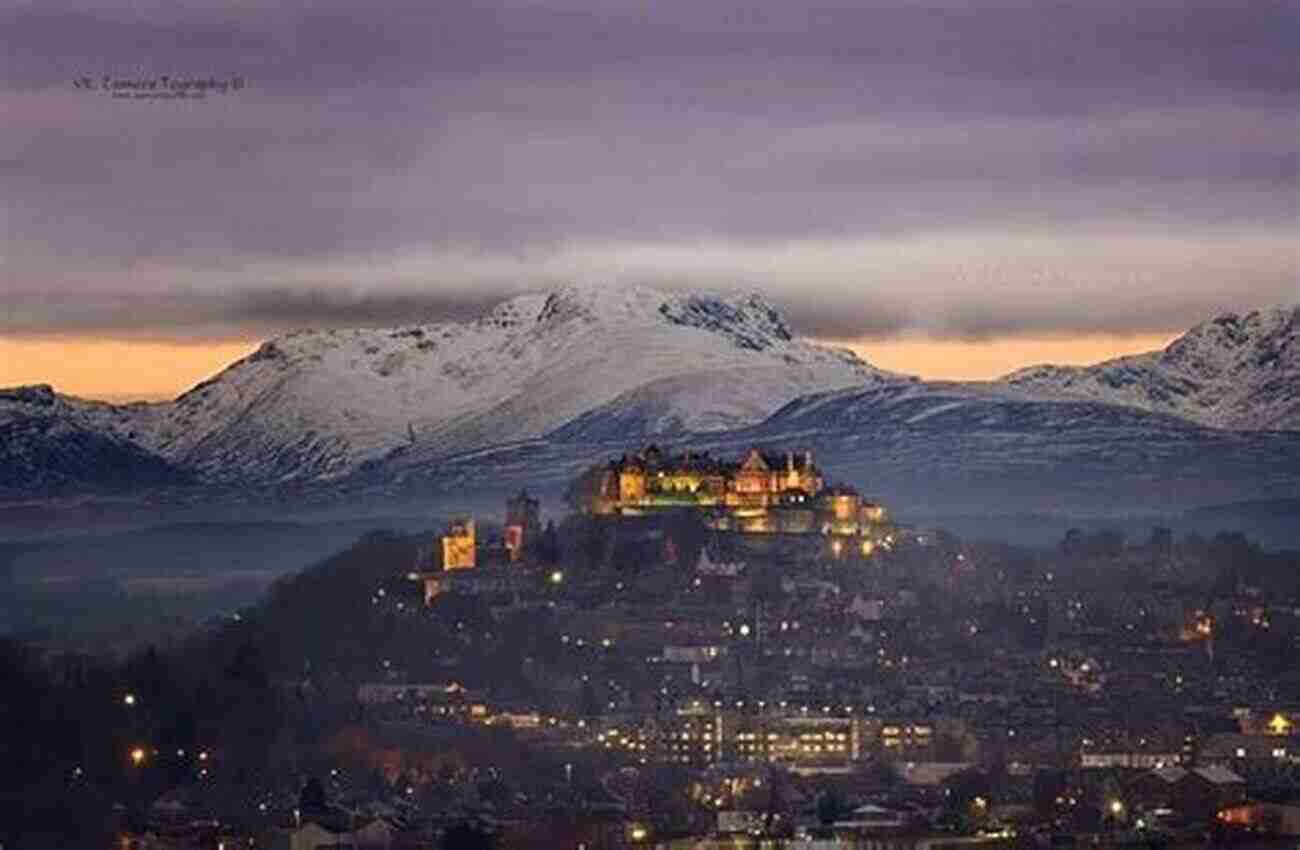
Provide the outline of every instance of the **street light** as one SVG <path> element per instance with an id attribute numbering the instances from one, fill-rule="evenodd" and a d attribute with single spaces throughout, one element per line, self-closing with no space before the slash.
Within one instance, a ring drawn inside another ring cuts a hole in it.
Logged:
<path id="1" fill-rule="evenodd" d="M 124 705 L 129 706 L 134 706 L 136 703 L 136 696 L 132 693 L 128 693 L 124 695 L 123 700 Z"/>
<path id="2" fill-rule="evenodd" d="M 136 747 L 130 751 L 130 758 L 134 766 L 139 767 L 144 762 L 146 755 L 144 748 Z"/>

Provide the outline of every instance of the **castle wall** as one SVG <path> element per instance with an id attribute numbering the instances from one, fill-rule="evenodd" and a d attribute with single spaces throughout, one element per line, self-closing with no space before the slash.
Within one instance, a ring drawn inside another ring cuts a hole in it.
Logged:
<path id="1" fill-rule="evenodd" d="M 852 491 L 825 492 L 825 479 L 813 464 L 811 452 L 775 454 L 751 449 L 734 464 L 717 463 L 699 455 L 671 456 L 652 448 L 607 470 L 600 493 L 590 500 L 589 509 L 596 514 L 640 515 L 674 507 L 713 508 L 704 521 L 714 529 L 746 533 L 867 535 L 886 522 L 882 507 L 864 502 Z"/>

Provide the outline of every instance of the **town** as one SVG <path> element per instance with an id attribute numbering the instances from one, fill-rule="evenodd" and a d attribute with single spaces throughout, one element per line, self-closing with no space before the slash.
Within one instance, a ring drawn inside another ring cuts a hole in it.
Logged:
<path id="1" fill-rule="evenodd" d="M 424 535 L 369 535 L 347 552 L 277 584 L 267 600 L 171 654 L 147 651 L 106 673 L 90 659 L 48 655 L 27 662 L 52 677 L 46 691 L 111 703 L 112 744 L 69 743 L 56 758 L 66 793 L 111 795 L 113 841 L 125 847 L 320 847 L 793 848 L 874 848 L 1248 845 L 1300 834 L 1300 564 L 1295 553 L 1269 553 L 1228 529 L 1180 539 L 1163 527 L 1136 541 L 1110 531 L 1071 531 L 1050 551 L 972 540 L 894 519 L 881 493 L 866 497 L 816 466 L 811 451 L 750 451 L 735 462 L 648 447 L 592 467 L 571 486 L 567 505 L 546 504 L 522 491 L 506 499 L 498 516 L 458 516 Z M 212 684 L 191 672 L 216 659 Z M 205 721 L 202 692 L 223 708 Z"/>

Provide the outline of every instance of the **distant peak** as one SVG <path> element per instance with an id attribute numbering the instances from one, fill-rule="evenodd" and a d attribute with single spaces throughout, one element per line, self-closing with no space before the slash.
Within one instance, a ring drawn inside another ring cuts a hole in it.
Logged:
<path id="1" fill-rule="evenodd" d="M 1300 305 L 1252 311 L 1244 315 L 1227 310 L 1195 326 L 1169 344 L 1164 351 L 1165 356 L 1171 358 L 1202 356 L 1213 350 L 1227 351 L 1261 345 L 1273 347 L 1287 344 L 1300 322 Z"/>
<path id="2" fill-rule="evenodd" d="M 547 294 L 538 315 L 538 322 L 561 321 L 581 317 L 591 320 L 612 319 L 623 319 L 633 316 L 651 316 L 658 305 L 670 296 L 647 286 L 581 283 L 565 286 Z"/>
<path id="3" fill-rule="evenodd" d="M 758 293 L 662 290 L 644 285 L 611 285 L 577 284 L 558 289 L 545 295 L 537 315 L 537 322 L 560 322 L 581 318 L 591 321 L 666 320 L 675 325 L 717 332 L 739 332 L 751 338 L 756 334 L 767 339 L 751 347 L 766 348 L 774 341 L 788 341 L 795 337 L 782 315 Z"/>
<path id="4" fill-rule="evenodd" d="M 701 295 L 690 295 L 666 300 L 659 308 L 660 314 L 671 323 L 730 335 L 739 347 L 762 350 L 793 339 L 793 335 L 781 314 L 757 293 L 733 297 Z"/>
<path id="5" fill-rule="evenodd" d="M 479 324 L 487 324 L 502 328 L 510 328 L 523 326 L 539 319 L 539 314 L 549 297 L 543 293 L 527 293 L 512 297 L 500 303 L 478 320 Z"/>
<path id="6" fill-rule="evenodd" d="M 0 388 L 0 402 L 6 401 L 41 406 L 52 406 L 57 400 L 57 395 L 52 385 L 45 383 L 6 388 Z"/>

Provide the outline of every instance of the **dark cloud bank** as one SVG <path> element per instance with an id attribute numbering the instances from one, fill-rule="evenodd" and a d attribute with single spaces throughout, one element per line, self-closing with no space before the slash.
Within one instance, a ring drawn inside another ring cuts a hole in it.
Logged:
<path id="1" fill-rule="evenodd" d="M 91 7 L 54 0 L 0 11 L 2 286 L 0 333 L 100 332 L 175 335 L 260 333 L 306 325 L 369 324 L 472 316 L 507 294 L 570 280 L 757 289 L 788 310 L 802 332 L 835 337 L 885 336 L 911 329 L 967 338 L 1012 333 L 1178 329 L 1214 311 L 1297 301 L 1297 133 L 1299 9 L 1291 2 L 894 2 L 522 2 L 423 4 L 104 3 Z M 77 76 L 149 77 L 242 75 L 247 89 L 188 101 L 122 101 L 74 88 Z"/>

